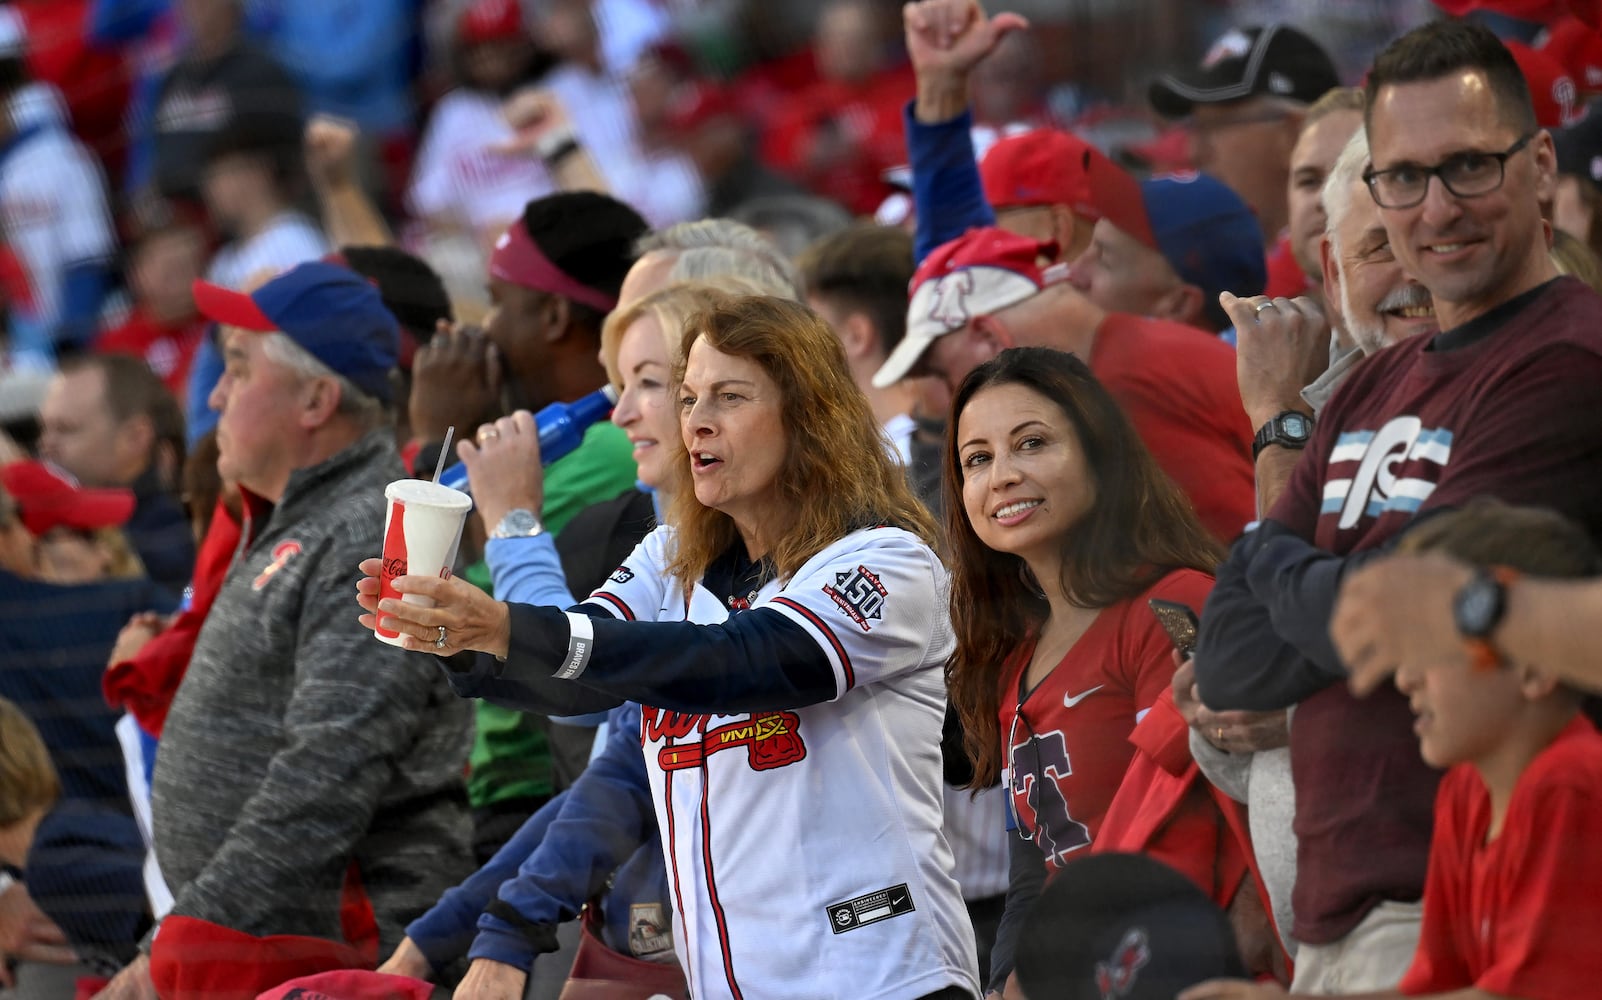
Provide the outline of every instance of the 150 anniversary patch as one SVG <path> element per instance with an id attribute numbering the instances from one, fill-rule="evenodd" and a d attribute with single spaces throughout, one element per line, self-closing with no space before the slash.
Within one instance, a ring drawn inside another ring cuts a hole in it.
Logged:
<path id="1" fill-rule="evenodd" d="M 860 564 L 855 570 L 835 574 L 835 583 L 821 588 L 837 605 L 842 611 L 864 631 L 871 630 L 870 620 L 882 620 L 882 608 L 888 593 L 878 576 Z"/>

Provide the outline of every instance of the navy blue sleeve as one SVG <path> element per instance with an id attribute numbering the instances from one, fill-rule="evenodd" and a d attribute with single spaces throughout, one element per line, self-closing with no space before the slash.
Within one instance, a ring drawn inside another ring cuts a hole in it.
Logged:
<path id="1" fill-rule="evenodd" d="M 594 633 L 587 662 L 575 678 L 576 684 L 620 699 L 643 702 L 669 711 L 729 713 L 793 709 L 827 701 L 839 693 L 833 667 L 810 633 L 778 611 L 762 607 L 739 613 L 720 625 L 667 622 L 619 621 L 582 605 L 574 610 L 592 615 Z M 555 609 L 512 604 L 510 652 L 497 677 L 534 689 L 575 683 L 552 678 L 569 657 L 570 626 L 565 613 Z"/>
<path id="2" fill-rule="evenodd" d="M 1216 583 L 1204 607 L 1195 656 L 1197 682 L 1203 703 L 1215 710 L 1271 711 L 1287 708 L 1347 677 L 1327 631 L 1343 573 L 1383 552 L 1385 547 L 1340 558 L 1320 549 L 1269 518 L 1236 542 L 1216 577 Z"/>
<path id="3" fill-rule="evenodd" d="M 484 909 L 495 897 L 502 884 L 515 877 L 521 864 L 534 854 L 564 806 L 572 790 L 565 790 L 554 797 L 532 815 L 486 864 L 461 884 L 447 891 L 436 905 L 408 926 L 405 933 L 426 957 L 437 976 L 468 951 L 477 932 L 477 921 Z"/>
<path id="4" fill-rule="evenodd" d="M 101 261 L 82 261 L 70 265 L 61 278 L 60 317 L 53 337 L 57 345 L 69 346 L 81 349 L 87 348 L 97 331 L 101 306 L 110 277 L 108 263 Z"/>
<path id="5" fill-rule="evenodd" d="M 914 102 L 908 102 L 903 112 L 916 215 L 914 252 L 915 262 L 920 262 L 934 249 L 973 228 L 994 225 L 995 216 L 984 195 L 971 135 L 972 119 L 968 110 L 948 121 L 935 124 L 920 123 L 913 112 Z"/>
<path id="6" fill-rule="evenodd" d="M 606 745 L 568 791 L 568 803 L 539 846 L 520 866 L 515 877 L 501 885 L 497 903 L 478 919 L 478 932 L 469 951 L 469 959 L 488 959 L 528 970 L 539 953 L 555 949 L 555 926 L 575 917 L 585 902 L 599 893 L 613 871 L 650 840 L 656 828 L 654 806 L 640 743 L 641 713 L 638 704 L 625 704 L 611 714 Z"/>
<path id="7" fill-rule="evenodd" d="M 92 0 L 86 27 L 90 39 L 101 45 L 111 45 L 139 40 L 153 27 L 157 18 L 169 5 L 161 0 Z"/>
<path id="8" fill-rule="evenodd" d="M 1040 850 L 1033 842 L 1027 841 L 1014 829 L 1007 832 L 1009 850 L 1009 877 L 1003 912 L 992 948 L 990 981 L 985 990 L 1001 993 L 1014 967 L 1017 941 L 1026 917 L 1043 889 L 1047 878 L 1046 867 Z"/>

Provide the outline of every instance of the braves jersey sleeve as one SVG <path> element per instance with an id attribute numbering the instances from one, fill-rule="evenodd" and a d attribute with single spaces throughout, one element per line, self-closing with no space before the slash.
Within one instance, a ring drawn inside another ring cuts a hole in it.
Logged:
<path id="1" fill-rule="evenodd" d="M 624 621 L 655 621 L 666 611 L 670 589 L 678 596 L 679 588 L 667 577 L 667 566 L 670 559 L 669 550 L 673 537 L 673 528 L 661 525 L 643 538 L 633 551 L 583 603 L 588 611 L 594 609 Z"/>
<path id="2" fill-rule="evenodd" d="M 863 543 L 852 539 L 832 546 L 806 565 L 768 606 L 804 629 L 835 672 L 833 698 L 839 698 L 856 686 L 883 681 L 947 657 L 955 645 L 948 618 L 947 574 L 930 548 L 908 532 L 886 528 L 868 532 Z"/>

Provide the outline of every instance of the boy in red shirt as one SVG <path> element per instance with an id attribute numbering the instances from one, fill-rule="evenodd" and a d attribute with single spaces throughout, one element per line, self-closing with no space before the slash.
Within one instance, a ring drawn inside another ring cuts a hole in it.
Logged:
<path id="1" fill-rule="evenodd" d="M 1412 706 L 1423 759 L 1431 766 L 1450 769 L 1440 784 L 1424 899 L 1422 934 L 1412 965 L 1394 994 L 1374 994 L 1379 997 L 1436 997 L 1454 1000 L 1559 1000 L 1594 995 L 1602 978 L 1602 950 L 1595 945 L 1594 920 L 1602 878 L 1602 735 L 1581 712 L 1583 695 L 1527 663 L 1505 663 L 1490 638 L 1465 638 L 1461 654 L 1446 661 L 1402 664 L 1395 681 Z M 1456 616 L 1465 634 L 1492 635 L 1504 583 L 1519 572 L 1549 577 L 1591 577 L 1602 573 L 1602 558 L 1583 529 L 1553 512 L 1483 500 L 1420 522 L 1399 547 L 1406 552 L 1442 552 L 1481 568 L 1479 575 L 1458 597 Z M 1214 980 L 1182 993 L 1181 1000 L 1237 1000 L 1283 996 L 1277 987 Z"/>

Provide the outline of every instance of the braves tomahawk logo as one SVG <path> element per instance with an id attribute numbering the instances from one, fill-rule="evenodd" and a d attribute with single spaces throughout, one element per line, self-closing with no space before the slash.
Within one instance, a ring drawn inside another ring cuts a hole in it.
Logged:
<path id="1" fill-rule="evenodd" d="M 934 302 L 929 311 L 929 318 L 950 330 L 959 329 L 966 325 L 970 318 L 965 299 L 974 289 L 974 277 L 971 271 L 966 269 L 945 275 L 938 280 L 934 292 Z"/>
<path id="2" fill-rule="evenodd" d="M 282 570 L 288 561 L 302 552 L 302 544 L 295 540 L 287 540 L 278 544 L 272 551 L 272 562 L 252 581 L 252 590 L 257 591 L 262 590 L 278 572 Z"/>
<path id="3" fill-rule="evenodd" d="M 1135 927 L 1126 933 L 1110 958 L 1097 963 L 1096 972 L 1097 985 L 1103 1000 L 1117 1000 L 1130 994 L 1133 990 L 1140 969 L 1150 961 L 1151 956 L 1147 934 L 1143 928 Z"/>
<path id="4" fill-rule="evenodd" d="M 776 769 L 803 760 L 807 752 L 801 733 L 801 724 L 797 713 L 784 711 L 754 713 L 747 718 L 708 729 L 712 715 L 679 713 L 645 707 L 642 715 L 641 741 L 643 747 L 656 740 L 664 743 L 657 753 L 658 764 L 665 772 L 703 766 L 712 755 L 723 750 L 739 747 L 747 747 L 749 767 L 756 771 Z"/>
<path id="5" fill-rule="evenodd" d="M 1454 434 L 1446 428 L 1425 428 L 1417 416 L 1402 416 L 1391 419 L 1377 431 L 1357 431 L 1340 434 L 1329 460 L 1329 472 L 1322 499 L 1321 516 L 1339 512 L 1338 528 L 1345 531 L 1356 526 L 1363 517 L 1378 517 L 1389 512 L 1415 513 L 1432 494 L 1441 475 L 1450 460 Z M 1417 463 L 1409 476 L 1400 474 L 1400 467 Z M 1355 466 L 1349 476 L 1342 476 L 1346 466 Z"/>

